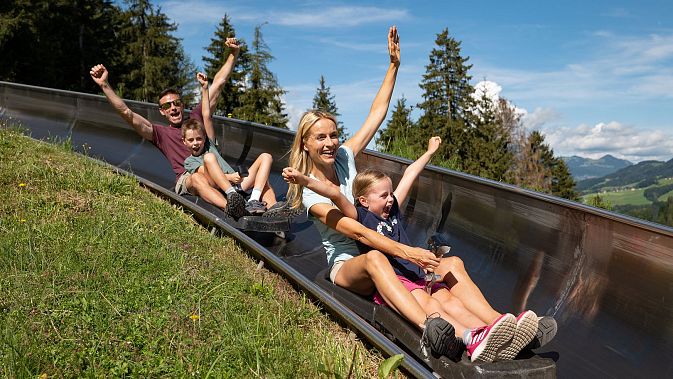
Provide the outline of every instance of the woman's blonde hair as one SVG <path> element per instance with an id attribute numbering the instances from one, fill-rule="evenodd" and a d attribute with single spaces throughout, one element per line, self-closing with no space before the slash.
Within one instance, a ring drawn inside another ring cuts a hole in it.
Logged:
<path id="1" fill-rule="evenodd" d="M 337 124 L 336 117 L 327 112 L 320 110 L 309 110 L 302 115 L 290 152 L 289 162 L 289 166 L 299 171 L 305 175 L 309 175 L 313 167 L 313 163 L 304 147 L 305 142 L 309 135 L 309 132 L 312 126 L 321 119 L 328 119 Z M 303 187 L 295 183 L 290 183 L 286 199 L 292 208 L 299 208 L 302 203 Z"/>
<path id="2" fill-rule="evenodd" d="M 389 176 L 380 170 L 368 168 L 361 172 L 356 175 L 353 182 L 353 194 L 356 206 L 361 205 L 358 200 L 360 196 L 365 196 L 371 191 L 371 187 L 377 183 L 385 178 Z"/>

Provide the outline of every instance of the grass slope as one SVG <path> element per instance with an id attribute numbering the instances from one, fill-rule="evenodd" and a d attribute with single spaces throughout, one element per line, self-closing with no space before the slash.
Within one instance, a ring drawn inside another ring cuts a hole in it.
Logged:
<path id="1" fill-rule="evenodd" d="M 256 268 L 256 264 L 232 239 L 214 237 L 184 214 L 137 185 L 133 179 L 115 174 L 94 162 L 72 153 L 67 146 L 38 143 L 14 131 L 0 128 L 0 324 L 0 377 L 106 377 L 110 376 L 159 377 L 346 377 L 353 352 L 357 348 L 354 377 L 374 377 L 382 358 L 368 350 L 276 274 Z"/>

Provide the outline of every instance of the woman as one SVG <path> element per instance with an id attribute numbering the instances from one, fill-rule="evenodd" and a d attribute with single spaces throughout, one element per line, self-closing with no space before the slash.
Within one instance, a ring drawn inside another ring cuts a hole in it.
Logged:
<path id="1" fill-rule="evenodd" d="M 428 347 L 432 353 L 455 357 L 462 349 L 462 343 L 455 337 L 453 327 L 445 320 L 438 317 L 429 317 L 420 305 L 399 280 L 384 253 L 406 259 L 428 270 L 439 269 L 440 259 L 427 250 L 404 245 L 382 236 L 350 218 L 345 217 L 329 199 L 290 181 L 288 200 L 294 209 L 304 205 L 320 233 L 326 250 L 331 280 L 337 285 L 363 295 L 371 295 L 376 288 L 387 304 L 423 330 L 422 345 L 425 353 Z M 319 111 L 306 112 L 300 122 L 290 155 L 290 166 L 317 180 L 331 183 L 340 187 L 342 193 L 352 202 L 352 181 L 356 174 L 354 159 L 369 143 L 385 118 L 392 94 L 400 62 L 399 38 L 393 25 L 388 32 L 388 44 L 390 64 L 383 82 L 374 100 L 365 122 L 355 135 L 340 146 L 335 118 L 328 113 Z M 511 339 L 512 319 L 496 313 L 497 317 L 479 342 L 488 360 L 492 360 L 506 335 Z M 353 239 L 375 248 L 365 254 L 360 254 Z M 445 261 L 441 268 L 449 268 Z"/>

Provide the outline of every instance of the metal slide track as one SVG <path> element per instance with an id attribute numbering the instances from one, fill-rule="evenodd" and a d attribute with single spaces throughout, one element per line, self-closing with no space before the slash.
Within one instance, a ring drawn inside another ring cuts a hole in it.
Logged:
<path id="1" fill-rule="evenodd" d="M 0 82 L 0 116 L 19 119 L 35 139 L 70 138 L 75 149 L 136 176 L 141 183 L 170 200 L 181 204 L 203 222 L 217 227 L 236 238 L 252 253 L 324 305 L 326 309 L 345 322 L 384 354 L 405 353 L 404 369 L 414 377 L 433 377 L 433 373 L 443 377 L 469 377 L 483 375 L 507 377 L 634 377 L 673 376 L 673 247 L 673 229 L 585 206 L 574 202 L 431 166 L 424 171 L 403 208 L 408 224 L 407 230 L 412 243 L 422 247 L 429 234 L 441 233 L 451 241 L 452 253 L 462 258 L 470 274 L 496 309 L 516 313 L 522 308 L 532 309 L 539 315 L 553 315 L 559 323 L 558 335 L 550 344 L 538 350 L 533 358 L 479 365 L 442 359 L 423 362 L 410 342 L 417 338 L 417 332 L 393 313 L 329 284 L 322 275 L 326 262 L 316 232 L 304 218 L 294 222 L 284 241 L 267 233 L 241 232 L 227 223 L 213 207 L 196 198 L 176 196 L 171 189 L 174 176 L 166 160 L 152 144 L 142 140 L 114 111 L 104 98 L 100 96 Z M 291 132 L 238 120 L 217 118 L 216 125 L 224 158 L 233 163 L 247 163 L 262 152 L 269 152 L 275 158 L 271 183 L 279 197 L 288 189 L 278 174 L 285 164 L 292 138 Z M 358 156 L 358 168 L 375 166 L 391 174 L 394 181 L 399 179 L 409 161 L 368 151 Z M 128 105 L 151 121 L 162 122 L 155 105 L 130 101 Z"/>

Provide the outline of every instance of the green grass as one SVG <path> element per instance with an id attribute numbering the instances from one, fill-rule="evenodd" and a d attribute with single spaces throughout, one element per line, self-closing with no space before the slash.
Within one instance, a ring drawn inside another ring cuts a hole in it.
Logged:
<path id="1" fill-rule="evenodd" d="M 354 377 L 375 377 L 382 357 L 368 349 L 276 274 L 256 268 L 256 263 L 231 239 L 211 235 L 187 215 L 140 187 L 133 179 L 112 173 L 94 162 L 72 153 L 66 144 L 56 145 L 35 142 L 16 131 L 0 128 L 0 317 L 0 377 L 9 377 L 289 377 L 346 377 L 356 348 Z"/>

